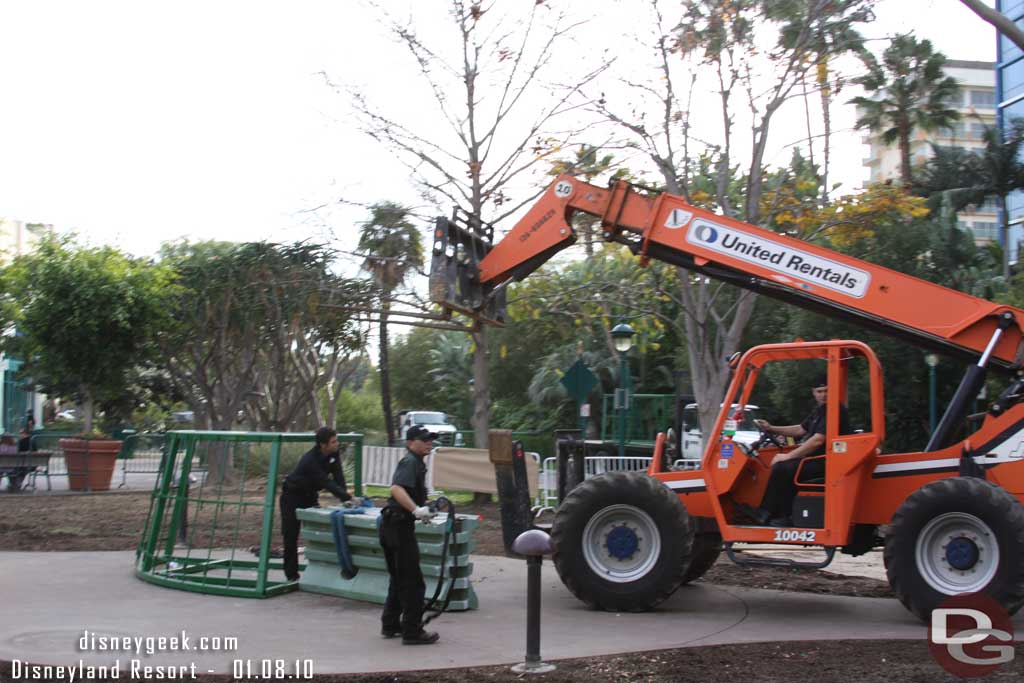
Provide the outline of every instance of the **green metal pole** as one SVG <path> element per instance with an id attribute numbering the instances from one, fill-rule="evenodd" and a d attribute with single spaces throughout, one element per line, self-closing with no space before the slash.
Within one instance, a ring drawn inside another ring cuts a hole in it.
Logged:
<path id="1" fill-rule="evenodd" d="M 177 437 L 172 434 L 163 457 L 163 464 L 159 490 L 153 492 L 156 499 L 152 522 L 142 559 L 142 571 L 149 571 L 153 565 L 153 557 L 158 541 L 158 536 L 173 475 L 174 465 L 179 444 Z"/>
<path id="2" fill-rule="evenodd" d="M 280 438 L 272 443 L 264 509 L 256 585 L 256 594 L 261 597 L 265 595 L 267 580 L 270 547 L 275 505 L 275 495 L 277 487 L 277 478 L 281 448 L 281 442 Z"/>
<path id="3" fill-rule="evenodd" d="M 627 410 L 626 408 L 628 385 L 628 366 L 626 353 L 620 351 L 620 375 L 619 379 L 620 389 L 619 416 L 619 457 L 624 459 L 625 455 L 626 427 Z"/>
<path id="4" fill-rule="evenodd" d="M 363 438 L 361 434 L 355 442 L 354 451 L 354 468 L 353 483 L 356 497 L 363 497 L 362 474 Z"/>
<path id="5" fill-rule="evenodd" d="M 168 528 L 165 553 L 167 557 L 173 556 L 175 543 L 177 539 L 178 524 L 184 522 L 185 504 L 188 494 L 188 488 L 187 484 L 197 442 L 194 437 L 187 439 L 184 456 L 179 474 L 179 480 L 176 492 L 174 510 Z"/>
<path id="6" fill-rule="evenodd" d="M 936 426 L 936 371 L 934 365 L 929 365 L 929 405 L 930 427 L 930 433 L 934 434 Z"/>

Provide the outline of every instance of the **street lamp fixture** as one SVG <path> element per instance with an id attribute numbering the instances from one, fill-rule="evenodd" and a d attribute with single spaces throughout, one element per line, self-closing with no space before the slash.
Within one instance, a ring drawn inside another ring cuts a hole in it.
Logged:
<path id="1" fill-rule="evenodd" d="M 611 334 L 616 351 L 620 353 L 626 353 L 632 348 L 632 339 L 635 333 L 632 327 L 626 323 L 620 323 L 611 330 Z"/>
<path id="2" fill-rule="evenodd" d="M 618 412 L 619 458 L 625 458 L 625 446 L 629 405 L 628 395 L 629 383 L 629 373 L 627 355 L 632 346 L 632 339 L 635 333 L 632 327 L 626 323 L 620 323 L 611 330 L 611 334 L 616 351 L 619 353 L 620 363 L 619 388 L 617 392 L 616 408 Z"/>

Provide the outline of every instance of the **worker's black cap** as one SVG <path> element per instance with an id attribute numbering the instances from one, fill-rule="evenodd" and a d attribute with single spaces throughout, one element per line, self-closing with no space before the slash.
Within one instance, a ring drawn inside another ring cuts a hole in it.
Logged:
<path id="1" fill-rule="evenodd" d="M 828 386 L 828 379 L 826 374 L 820 374 L 814 378 L 811 387 L 816 389 Z"/>
<path id="2" fill-rule="evenodd" d="M 430 431 L 425 427 L 421 425 L 414 425 L 408 429 L 406 436 L 407 441 L 408 440 L 431 441 L 437 438 L 438 434 Z"/>

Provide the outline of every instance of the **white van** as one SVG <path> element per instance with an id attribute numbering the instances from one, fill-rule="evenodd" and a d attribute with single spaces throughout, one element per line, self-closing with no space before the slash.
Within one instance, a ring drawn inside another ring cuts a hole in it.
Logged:
<path id="1" fill-rule="evenodd" d="M 682 419 L 682 430 L 681 441 L 682 459 L 699 461 L 703 456 L 704 445 L 696 403 L 690 403 L 684 407 Z M 760 433 L 753 421 L 759 417 L 759 407 L 748 403 L 741 412 L 742 417 L 737 424 L 737 430 L 733 438 L 737 442 L 749 447 L 756 443 L 760 437 Z M 739 404 L 732 404 L 732 414 L 736 413 Z"/>
<path id="2" fill-rule="evenodd" d="M 405 410 L 398 413 L 399 423 L 399 433 L 400 441 L 404 442 L 409 428 L 414 425 L 421 425 L 433 432 L 438 434 L 437 445 L 461 447 L 464 442 L 463 435 L 459 434 L 456 426 L 452 424 L 449 417 L 446 413 L 438 411 L 412 410 Z"/>

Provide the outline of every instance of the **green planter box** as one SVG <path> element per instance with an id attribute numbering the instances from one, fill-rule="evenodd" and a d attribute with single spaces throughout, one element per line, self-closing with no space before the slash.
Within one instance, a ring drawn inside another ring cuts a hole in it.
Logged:
<path id="1" fill-rule="evenodd" d="M 377 528 L 378 508 L 359 515 L 350 514 L 343 516 L 353 564 L 358 571 L 352 579 L 342 578 L 330 523 L 330 516 L 335 508 L 308 508 L 298 510 L 297 514 L 302 523 L 301 535 L 305 546 L 306 569 L 302 573 L 299 585 L 300 590 L 333 595 L 380 604 L 385 602 L 389 580 L 383 551 L 379 544 Z M 448 611 L 461 611 L 478 608 L 478 600 L 471 583 L 472 565 L 468 557 L 474 548 L 473 534 L 479 522 L 476 516 L 458 515 L 462 529 L 449 545 L 439 600 L 444 600 L 448 591 L 452 592 Z M 434 595 L 440 575 L 446 515 L 435 517 L 436 523 L 426 524 L 416 523 L 416 533 L 428 598 Z"/>

